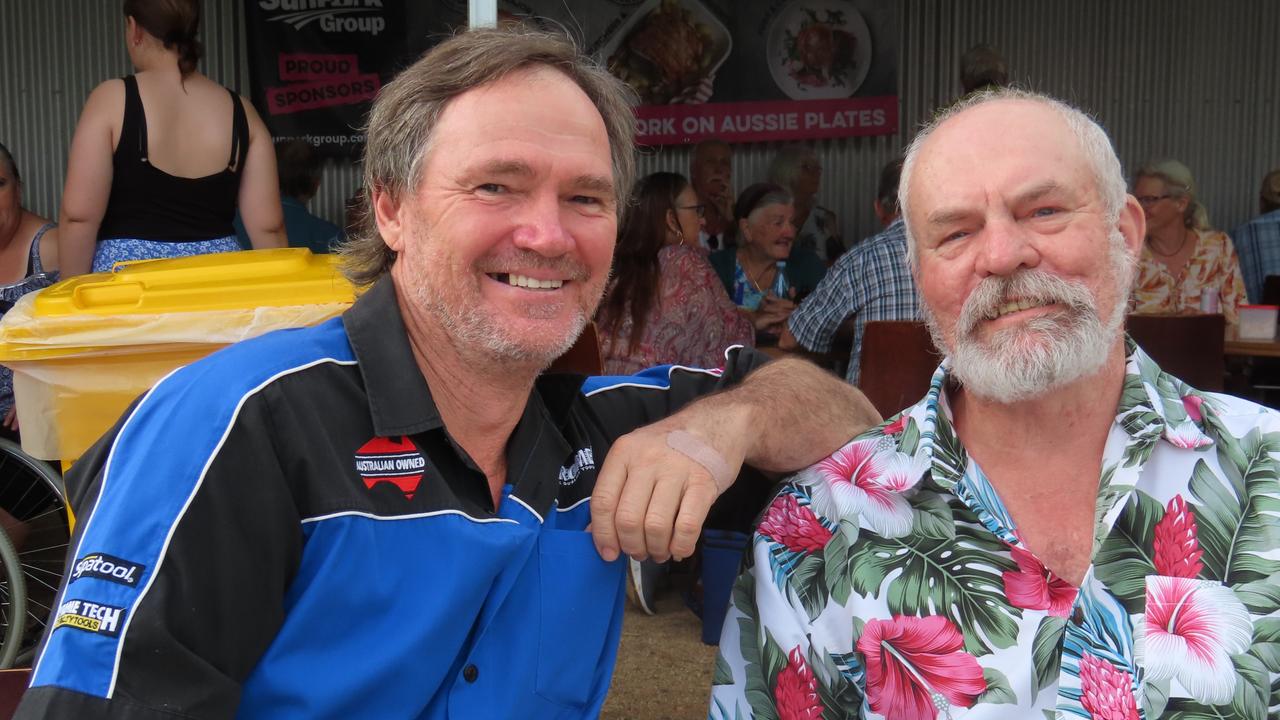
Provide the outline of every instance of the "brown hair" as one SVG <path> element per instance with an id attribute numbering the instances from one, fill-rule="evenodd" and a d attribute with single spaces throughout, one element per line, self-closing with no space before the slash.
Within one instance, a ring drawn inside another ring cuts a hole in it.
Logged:
<path id="1" fill-rule="evenodd" d="M 197 37 L 201 18 L 201 8 L 199 0 L 123 0 L 123 10 L 125 17 L 131 17 L 147 32 L 161 41 L 166 49 L 177 50 L 179 57 L 179 68 L 183 77 L 194 71 L 203 53 L 203 47 Z"/>
<path id="2" fill-rule="evenodd" d="M 440 43 L 383 88 L 371 108 L 367 125 L 364 164 L 364 185 L 370 198 L 376 189 L 399 199 L 417 187 L 435 127 L 450 100 L 470 90 L 498 80 L 512 72 L 532 66 L 545 66 L 563 73 L 585 93 L 602 116 L 610 144 L 614 186 L 621 215 L 635 175 L 633 91 L 580 51 L 571 38 L 561 33 L 540 30 L 521 23 L 509 23 L 497 28 L 466 29 Z M 374 212 L 366 212 L 362 229 L 340 248 L 345 275 L 356 285 L 369 285 L 389 270 L 396 256 L 379 234 Z"/>
<path id="3" fill-rule="evenodd" d="M 603 334 L 616 335 L 628 313 L 633 322 L 629 340 L 628 352 L 633 352 L 643 332 L 649 312 L 657 296 L 659 273 L 658 254 L 666 242 L 668 212 L 675 212 L 678 195 L 690 184 L 685 177 L 677 173 L 659 172 L 645 177 L 638 183 L 634 198 L 625 214 L 615 250 L 612 273 L 613 284 L 596 314 Z"/>

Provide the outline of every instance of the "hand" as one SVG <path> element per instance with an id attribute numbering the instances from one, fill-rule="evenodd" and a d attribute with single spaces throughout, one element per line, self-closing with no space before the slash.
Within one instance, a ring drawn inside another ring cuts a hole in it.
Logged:
<path id="1" fill-rule="evenodd" d="M 714 89 L 715 74 L 713 73 L 705 77 L 697 84 L 687 88 L 672 99 L 669 104 L 702 104 L 707 102 L 713 93 Z"/>
<path id="2" fill-rule="evenodd" d="M 11 407 L 6 413 L 3 420 L 4 427 L 12 431 L 17 432 L 19 429 L 18 419 L 16 413 L 16 407 Z"/>
<path id="3" fill-rule="evenodd" d="M 639 560 L 651 558 L 662 563 L 671 558 L 682 559 L 692 555 L 705 518 L 713 502 L 732 482 L 742 465 L 746 450 L 740 441 L 750 433 L 732 430 L 742 413 L 724 408 L 707 412 L 695 404 L 668 418 L 623 436 L 613 444 L 600 471 L 590 502 L 592 520 L 590 527 L 600 557 L 611 562 L 621 552 Z M 668 445 L 668 433 L 683 429 L 721 456 L 731 475 L 721 488 L 707 467 Z"/>

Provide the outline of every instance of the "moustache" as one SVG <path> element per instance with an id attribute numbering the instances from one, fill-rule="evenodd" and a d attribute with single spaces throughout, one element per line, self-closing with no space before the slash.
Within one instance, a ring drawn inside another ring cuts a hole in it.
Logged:
<path id="1" fill-rule="evenodd" d="M 1058 304 L 1066 307 L 1069 313 L 1074 316 L 1092 311 L 1094 299 L 1089 290 L 1081 283 L 1068 281 L 1041 270 L 1022 270 L 1008 277 L 989 277 L 977 286 L 963 305 L 960 315 L 957 319 L 956 329 L 958 337 L 967 337 L 974 333 L 980 323 L 997 318 L 1001 307 L 1008 303 L 1018 301 L 1041 305 Z"/>

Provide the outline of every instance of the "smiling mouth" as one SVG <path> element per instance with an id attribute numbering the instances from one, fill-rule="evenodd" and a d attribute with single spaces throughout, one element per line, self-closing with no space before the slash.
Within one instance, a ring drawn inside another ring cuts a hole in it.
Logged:
<path id="1" fill-rule="evenodd" d="M 561 288 L 565 284 L 563 280 L 550 279 L 542 280 L 521 275 L 504 273 L 488 273 L 490 278 L 513 287 L 536 290 L 553 290 Z"/>
<path id="2" fill-rule="evenodd" d="M 993 320 L 1011 313 L 1048 306 L 1051 302 L 1045 302 L 1029 300 L 1018 300 L 1004 303 L 998 306 L 993 313 L 988 315 L 988 320 Z"/>

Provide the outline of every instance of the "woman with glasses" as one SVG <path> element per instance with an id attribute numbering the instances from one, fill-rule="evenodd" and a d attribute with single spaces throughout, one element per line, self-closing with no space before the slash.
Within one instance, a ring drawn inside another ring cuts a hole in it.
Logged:
<path id="1" fill-rule="evenodd" d="M 1147 222 L 1147 235 L 1139 262 L 1139 271 L 1134 293 L 1134 312 L 1146 314 L 1177 314 L 1201 312 L 1221 312 L 1229 325 L 1238 323 L 1238 307 L 1247 300 L 1237 257 L 1229 237 L 1223 232 L 1210 228 L 1206 209 L 1195 197 L 1195 184 L 1190 170 L 1177 160 L 1164 160 L 1143 166 L 1134 175 L 1134 193 L 1144 210 Z"/>
<path id="2" fill-rule="evenodd" d="M 622 224 L 614 256 L 613 279 L 596 317 L 606 374 L 631 374 L 655 365 L 668 363 L 713 368 L 721 365 L 725 348 L 736 344 L 752 346 L 754 337 L 750 322 L 729 299 L 697 242 L 705 211 L 685 176 L 661 171 L 641 179 Z"/>
<path id="3" fill-rule="evenodd" d="M 822 164 L 814 151 L 805 145 L 793 144 L 781 148 L 769 167 L 769 182 L 787 188 L 793 196 L 794 214 L 793 223 L 797 229 L 795 245 L 800 249 L 811 251 L 828 264 L 833 263 L 846 248 L 842 239 L 838 221 L 834 212 L 817 204 L 816 198 L 819 190 L 822 176 Z"/>

